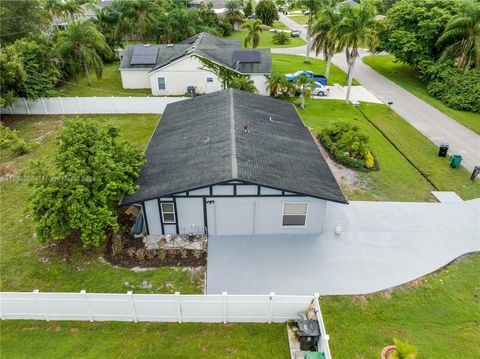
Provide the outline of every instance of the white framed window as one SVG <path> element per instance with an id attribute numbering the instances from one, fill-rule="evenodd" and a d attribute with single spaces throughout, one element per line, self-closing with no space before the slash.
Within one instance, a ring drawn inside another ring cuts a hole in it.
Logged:
<path id="1" fill-rule="evenodd" d="M 160 77 L 156 80 L 158 81 L 158 86 L 159 90 L 165 90 L 166 88 L 166 84 L 165 79 L 164 77 Z"/>
<path id="2" fill-rule="evenodd" d="M 282 224 L 283 227 L 304 227 L 306 224 L 307 215 L 308 211 L 308 202 L 291 202 L 289 203 L 283 203 L 283 207 Z"/>
<path id="3" fill-rule="evenodd" d="M 212 77 L 206 77 L 206 82 L 209 83 L 213 83 L 214 82 L 214 78 Z"/>
<path id="4" fill-rule="evenodd" d="M 172 202 L 161 202 L 161 212 L 163 223 L 166 224 L 176 223 L 175 212 L 175 204 Z"/>

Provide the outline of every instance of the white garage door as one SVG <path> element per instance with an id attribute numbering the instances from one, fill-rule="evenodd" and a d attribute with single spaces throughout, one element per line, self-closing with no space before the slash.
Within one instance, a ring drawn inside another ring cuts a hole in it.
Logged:
<path id="1" fill-rule="evenodd" d="M 237 200 L 230 203 L 215 203 L 216 233 L 218 235 L 249 235 L 254 234 L 254 202 L 242 203 Z"/>

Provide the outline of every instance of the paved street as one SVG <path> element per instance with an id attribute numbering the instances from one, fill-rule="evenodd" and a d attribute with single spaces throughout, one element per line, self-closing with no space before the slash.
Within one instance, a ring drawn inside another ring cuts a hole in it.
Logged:
<path id="1" fill-rule="evenodd" d="M 433 142 L 438 145 L 443 142 L 448 143 L 450 147 L 449 154 L 461 154 L 463 158 L 462 164 L 467 170 L 472 171 L 475 165 L 480 165 L 480 136 L 461 125 L 432 106 L 428 104 L 381 75 L 366 65 L 359 59 L 356 63 L 354 71 L 354 77 L 370 92 L 386 103 L 393 102 L 392 109 Z M 302 38 L 306 39 L 306 29 L 281 13 L 279 20 L 291 28 L 300 30 Z M 301 55 L 305 55 L 306 46 L 271 50 L 275 53 L 283 53 Z M 347 68 L 344 54 L 339 52 L 333 59 L 334 64 L 346 72 Z M 361 50 L 361 57 L 369 53 L 365 50 Z M 312 57 L 316 55 L 311 52 Z"/>

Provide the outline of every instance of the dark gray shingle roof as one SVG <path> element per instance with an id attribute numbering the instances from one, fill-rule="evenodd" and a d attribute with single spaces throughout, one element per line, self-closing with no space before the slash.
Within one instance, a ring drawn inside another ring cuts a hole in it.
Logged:
<path id="1" fill-rule="evenodd" d="M 146 151 L 147 162 L 142 169 L 140 177 L 136 182 L 140 189 L 134 194 L 124 198 L 123 203 L 127 204 L 187 191 L 230 180 L 239 180 L 343 203 L 347 203 L 345 198 L 309 131 L 304 125 L 293 105 L 289 103 L 260 95 L 229 89 L 169 104 L 154 132 Z M 246 122 L 250 130 L 247 134 L 242 128 Z"/>

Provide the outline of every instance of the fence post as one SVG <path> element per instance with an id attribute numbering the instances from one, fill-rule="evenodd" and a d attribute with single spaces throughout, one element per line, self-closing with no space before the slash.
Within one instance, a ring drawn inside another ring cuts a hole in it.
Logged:
<path id="1" fill-rule="evenodd" d="M 78 108 L 78 113 L 82 113 L 80 103 L 79 98 L 80 97 L 76 96 L 76 100 Z"/>
<path id="2" fill-rule="evenodd" d="M 275 295 L 275 293 L 274 292 L 270 292 L 269 301 L 268 323 L 271 324 L 272 322 L 273 304 L 273 299 Z"/>
<path id="3" fill-rule="evenodd" d="M 90 322 L 94 322 L 94 319 L 93 312 L 87 298 L 86 290 L 81 290 L 80 293 L 81 294 L 83 295 L 83 301 L 85 302 L 88 313 L 90 318 Z"/>
<path id="4" fill-rule="evenodd" d="M 27 100 L 26 98 L 23 98 L 24 104 L 28 115 L 30 115 L 30 111 Z"/>
<path id="5" fill-rule="evenodd" d="M 46 321 L 49 321 L 49 317 L 48 314 L 43 305 L 41 302 L 39 294 L 39 290 L 37 289 L 36 289 L 32 292 L 35 294 L 36 300 L 39 305 L 41 309 L 43 314 Z"/>
<path id="6" fill-rule="evenodd" d="M 42 96 L 41 101 L 44 109 L 45 115 L 48 115 L 48 113 L 45 102 L 44 98 Z"/>
<path id="7" fill-rule="evenodd" d="M 129 299 L 131 304 L 132 316 L 133 321 L 136 323 L 138 322 L 135 306 L 133 299 L 133 293 L 132 291 L 128 291 L 127 294 L 129 297 Z"/>
<path id="8" fill-rule="evenodd" d="M 224 316 L 223 323 L 226 324 L 227 322 L 228 313 L 227 311 L 227 307 L 228 293 L 226 292 L 222 292 L 223 299 L 224 305 Z"/>
<path id="9" fill-rule="evenodd" d="M 61 97 L 58 97 L 58 101 L 60 106 L 61 112 L 63 114 L 65 114 L 63 104 Z"/>
<path id="10" fill-rule="evenodd" d="M 180 292 L 175 292 L 176 301 L 177 313 L 177 319 L 178 323 L 182 323 L 183 322 L 182 317 L 181 305 L 180 300 Z"/>

